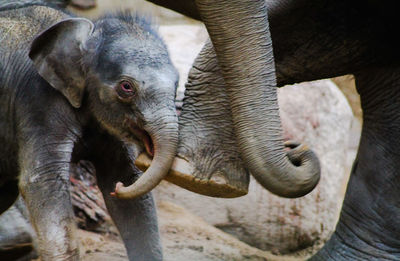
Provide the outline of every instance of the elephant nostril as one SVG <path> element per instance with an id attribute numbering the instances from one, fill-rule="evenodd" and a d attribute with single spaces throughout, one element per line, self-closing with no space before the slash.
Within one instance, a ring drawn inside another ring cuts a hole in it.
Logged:
<path id="1" fill-rule="evenodd" d="M 291 140 L 286 141 L 284 142 L 284 146 L 287 148 L 294 149 L 300 146 L 301 144 L 301 143 Z"/>
<path id="2" fill-rule="evenodd" d="M 301 166 L 301 159 L 297 157 L 289 157 L 289 159 L 292 163 L 293 165 L 297 167 Z"/>
<path id="3" fill-rule="evenodd" d="M 298 142 L 291 140 L 284 142 L 285 149 L 287 153 L 287 155 L 290 161 L 293 165 L 298 167 L 302 165 L 302 156 L 305 150 L 307 150 L 307 147 Z"/>

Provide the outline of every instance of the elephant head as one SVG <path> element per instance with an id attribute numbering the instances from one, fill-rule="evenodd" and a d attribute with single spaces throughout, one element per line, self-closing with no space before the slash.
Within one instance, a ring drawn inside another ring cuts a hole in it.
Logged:
<path id="1" fill-rule="evenodd" d="M 180 142 L 177 158 L 168 179 L 177 184 L 195 192 L 212 196 L 227 197 L 239 196 L 247 193 L 248 179 L 247 169 L 259 183 L 274 194 L 285 197 L 297 197 L 305 195 L 313 189 L 319 181 L 320 171 L 319 162 L 314 153 L 305 146 L 294 142 L 286 143 L 286 147 L 293 150 L 285 151 L 277 100 L 275 68 L 265 0 L 248 1 L 244 4 L 240 1 L 218 1 L 196 0 L 196 7 L 209 32 L 212 43 L 208 43 L 203 49 L 190 72 L 180 123 Z"/>
<path id="2" fill-rule="evenodd" d="M 34 40 L 29 54 L 39 74 L 56 90 L 60 92 L 76 110 L 81 110 L 80 115 L 85 118 L 82 122 L 96 121 L 100 126 L 113 135 L 130 142 L 141 143 L 149 154 L 155 157 L 150 167 L 135 183 L 128 187 L 124 187 L 122 183 L 118 183 L 114 194 L 120 198 L 133 198 L 145 194 L 157 185 L 167 173 L 176 152 L 178 136 L 178 124 L 174 102 L 175 93 L 178 79 L 178 75 L 170 60 L 165 45 L 148 22 L 140 20 L 133 15 L 121 14 L 119 19 L 104 17 L 94 23 L 84 18 L 69 18 L 58 23 L 43 32 Z"/>

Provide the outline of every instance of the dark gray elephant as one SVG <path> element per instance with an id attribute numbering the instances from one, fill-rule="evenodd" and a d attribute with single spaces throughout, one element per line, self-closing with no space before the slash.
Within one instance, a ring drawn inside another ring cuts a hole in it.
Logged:
<path id="1" fill-rule="evenodd" d="M 8 209 L 20 193 L 26 202 L 32 224 L 38 237 L 38 252 L 43 260 L 78 260 L 79 254 L 69 190 L 69 164 L 82 159 L 90 160 L 96 168 L 98 185 L 102 191 L 108 209 L 124 241 L 130 260 L 162 260 L 162 255 L 154 203 L 149 191 L 160 182 L 168 170 L 176 152 L 178 132 L 178 125 L 174 101 L 178 75 L 170 60 L 166 47 L 150 23 L 139 16 L 126 13 L 105 16 L 93 22 L 83 18 L 75 18 L 60 10 L 41 4 L 28 3 L 24 5 L 0 10 L 0 214 Z M 152 166 L 141 176 L 133 161 L 138 153 L 134 148 L 143 148 L 154 157 Z M 130 200 L 123 200 L 112 197 L 111 193 Z M 118 191 L 114 191 L 117 181 L 121 181 Z M 122 184 L 132 185 L 126 189 Z"/>
<path id="2" fill-rule="evenodd" d="M 399 111 L 400 101 L 400 68 L 400 41 L 395 29 L 399 24 L 397 8 L 393 1 L 358 1 L 298 0 L 209 1 L 205 0 L 187 1 L 149 0 L 205 22 L 215 49 L 215 54 L 211 44 L 206 45 L 196 60 L 189 77 L 180 125 L 181 144 L 178 149 L 178 157 L 186 161 L 186 168 L 174 169 L 182 176 L 192 174 L 196 178 L 185 178 L 194 182 L 186 188 L 197 190 L 196 182 L 201 184 L 199 192 L 211 195 L 224 196 L 224 192 L 214 188 L 243 189 L 246 178 L 237 178 L 248 169 L 251 173 L 264 159 L 250 157 L 246 147 L 264 146 L 273 151 L 268 153 L 255 149 L 259 157 L 265 156 L 265 162 L 271 161 L 268 155 L 276 153 L 282 156 L 282 145 L 275 147 L 269 141 L 258 140 L 258 133 L 269 132 L 265 135 L 280 144 L 280 128 L 269 127 L 272 122 L 279 126 L 275 96 L 267 95 L 262 91 L 275 85 L 274 72 L 275 68 L 277 86 L 349 74 L 354 74 L 363 110 L 363 129 L 357 157 L 354 163 L 339 222 L 331 239 L 311 260 L 400 260 L 400 156 L 397 152 L 400 145 Z M 294 195 L 286 192 L 292 188 L 283 188 L 283 194 L 274 185 L 273 192 L 282 195 Z M 307 162 L 295 160 L 291 160 L 301 166 Z M 237 145 L 229 142 L 235 134 Z M 272 106 L 271 110 L 264 111 L 264 105 Z M 261 180 L 266 189 L 272 188 Z M 225 194 L 231 196 L 232 189 Z M 240 158 L 234 151 L 240 151 Z M 271 37 L 268 29 L 267 13 Z M 244 165 L 239 164 L 241 158 Z"/>

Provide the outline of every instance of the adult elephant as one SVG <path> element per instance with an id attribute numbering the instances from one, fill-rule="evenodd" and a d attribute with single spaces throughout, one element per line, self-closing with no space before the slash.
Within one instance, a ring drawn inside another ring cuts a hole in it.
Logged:
<path id="1" fill-rule="evenodd" d="M 400 155 L 397 150 L 400 145 L 400 93 L 398 89 L 400 74 L 400 41 L 394 30 L 400 23 L 397 17 L 397 8 L 390 1 L 322 0 L 287 0 L 217 1 L 199 0 L 193 1 L 149 0 L 205 22 L 216 52 L 210 42 L 206 45 L 197 59 L 190 74 L 181 119 L 181 142 L 177 162 L 185 161 L 186 169 L 175 165 L 176 175 L 169 180 L 175 180 L 192 173 L 196 178 L 185 178 L 196 182 L 185 184 L 187 188 L 206 194 L 217 196 L 231 196 L 229 192 L 241 190 L 247 179 L 240 175 L 248 169 L 266 188 L 279 195 L 291 197 L 306 193 L 314 186 L 318 176 L 316 160 L 310 151 L 297 148 L 288 153 L 291 162 L 281 163 L 285 156 L 280 136 L 278 109 L 276 103 L 274 69 L 278 86 L 299 82 L 350 74 L 354 74 L 363 110 L 363 128 L 357 157 L 354 163 L 339 222 L 331 239 L 311 260 L 400 260 Z M 225 157 L 235 153 L 236 143 L 241 156 Z M 236 134 L 236 142 L 231 142 L 232 134 Z M 229 123 L 233 123 L 234 132 L 229 130 Z M 219 148 L 213 147 L 213 142 L 220 144 Z M 232 190 L 224 195 L 226 188 Z M 244 168 L 239 162 L 243 158 Z M 268 29 L 267 13 L 271 37 Z"/>

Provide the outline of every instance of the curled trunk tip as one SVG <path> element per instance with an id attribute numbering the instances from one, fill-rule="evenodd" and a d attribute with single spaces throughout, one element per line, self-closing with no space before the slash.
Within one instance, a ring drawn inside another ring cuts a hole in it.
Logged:
<path id="1" fill-rule="evenodd" d="M 265 173 L 269 171 L 261 170 L 253 170 L 252 174 L 261 185 L 273 193 L 279 196 L 289 198 L 295 198 L 303 196 L 312 191 L 318 183 L 320 179 L 320 164 L 318 158 L 313 151 L 306 146 L 297 142 L 290 141 L 285 143 L 285 146 L 291 148 L 291 149 L 283 158 L 279 168 L 272 168 L 270 173 Z"/>

